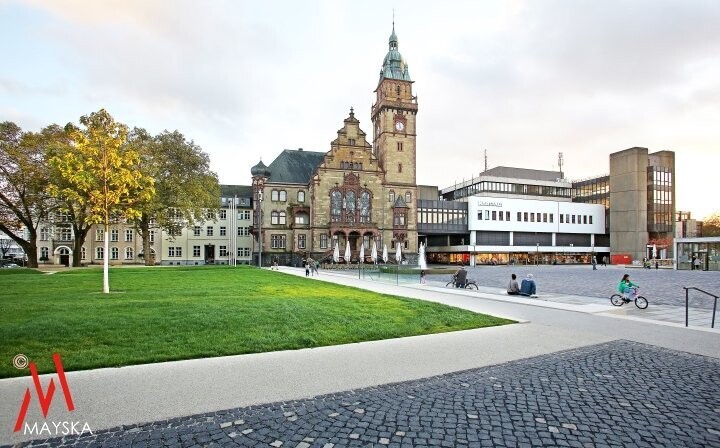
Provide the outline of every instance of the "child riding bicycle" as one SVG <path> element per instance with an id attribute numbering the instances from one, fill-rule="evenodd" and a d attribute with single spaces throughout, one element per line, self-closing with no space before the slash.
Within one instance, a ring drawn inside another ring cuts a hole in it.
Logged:
<path id="1" fill-rule="evenodd" d="M 617 289 L 623 296 L 624 302 L 629 302 L 633 300 L 637 297 L 639 285 L 633 283 L 630 279 L 630 275 L 625 273 L 617 287 Z"/>

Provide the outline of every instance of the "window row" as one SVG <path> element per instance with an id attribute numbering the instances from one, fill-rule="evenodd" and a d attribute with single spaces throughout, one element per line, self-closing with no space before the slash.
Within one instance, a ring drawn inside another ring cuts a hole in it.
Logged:
<path id="1" fill-rule="evenodd" d="M 286 190 L 271 190 L 271 201 L 276 202 L 287 202 L 287 194 Z M 301 203 L 305 203 L 305 191 L 298 191 L 297 196 L 297 202 Z"/>
<path id="2" fill-rule="evenodd" d="M 124 249 L 124 260 L 131 260 L 135 258 L 134 250 L 131 246 Z M 112 247 L 110 250 L 110 260 L 116 260 L 120 259 L 120 249 L 116 247 Z M 40 247 L 40 258 L 42 259 L 49 260 L 50 251 L 48 247 Z M 95 258 L 98 259 L 104 259 L 104 247 L 97 247 L 96 249 Z M 86 248 L 82 246 L 80 259 L 85 261 L 86 257 Z"/>
<path id="3" fill-rule="evenodd" d="M 448 192 L 443 195 L 446 200 L 455 200 L 474 195 L 481 192 L 496 192 L 514 194 L 540 196 L 563 197 L 571 198 L 571 189 L 566 187 L 549 186 L 525 184 L 520 184 L 499 182 L 483 181 Z"/>
<path id="4" fill-rule="evenodd" d="M 418 210 L 418 224 L 442 224 L 463 225 L 467 225 L 467 216 L 468 218 L 467 210 L 459 209 L 422 208 Z"/>
<path id="5" fill-rule="evenodd" d="M 251 253 L 251 249 L 246 247 L 237 248 L 237 257 L 250 257 Z M 219 257 L 228 257 L 229 253 L 227 246 L 219 246 Z M 193 257 L 197 258 L 201 257 L 201 246 L 195 245 L 193 248 Z"/>
<path id="6" fill-rule="evenodd" d="M 131 229 L 127 229 L 124 233 L 124 242 L 133 242 L 134 238 L 134 233 L 135 231 Z M 119 230 L 115 229 L 110 229 L 110 242 L 119 242 Z M 95 240 L 98 242 L 103 242 L 105 233 L 103 229 L 96 229 L 96 236 Z M 149 234 L 149 238 L 151 243 L 155 242 L 155 231 L 150 229 Z M 47 229 L 43 228 L 40 234 L 40 239 L 44 240 L 43 238 L 47 236 Z M 68 229 L 66 230 L 69 232 L 72 230 Z"/>
<path id="7" fill-rule="evenodd" d="M 341 161 L 340 164 L 340 168 L 342 169 L 360 171 L 364 168 L 362 168 L 362 163 L 356 162 Z"/>
<path id="8" fill-rule="evenodd" d="M 571 224 L 593 224 L 593 215 L 584 215 L 564 214 L 560 214 L 560 223 Z"/>

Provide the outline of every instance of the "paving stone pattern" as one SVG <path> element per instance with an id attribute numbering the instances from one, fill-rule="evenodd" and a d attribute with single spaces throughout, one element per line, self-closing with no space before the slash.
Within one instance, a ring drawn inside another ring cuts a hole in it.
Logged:
<path id="1" fill-rule="evenodd" d="M 135 447 L 181 446 L 188 447 L 210 446 L 319 447 L 369 446 L 382 447 L 460 446 L 481 447 L 505 446 L 516 447 L 551 446 L 594 447 L 720 447 L 720 360 L 624 341 L 609 343 L 478 369 L 419 380 L 323 396 L 306 400 L 249 407 L 156 422 L 151 424 L 118 428 L 74 439 L 33 442 L 30 446 Z"/>
<path id="2" fill-rule="evenodd" d="M 493 287 L 499 290 L 506 288 L 511 274 L 516 273 L 519 282 L 529 273 L 534 274 L 540 298 L 545 293 L 569 294 L 607 299 L 616 292 L 615 288 L 624 274 L 629 273 L 633 281 L 641 286 L 641 294 L 648 298 L 651 305 L 655 304 L 685 306 L 685 292 L 682 287 L 697 287 L 713 294 L 720 295 L 720 271 L 678 271 L 663 269 L 622 268 L 617 266 L 599 267 L 595 272 L 591 266 L 486 266 L 468 267 L 468 277 L 475 280 L 479 286 Z M 700 308 L 712 308 L 713 298 L 693 291 L 690 295 L 690 306 Z M 449 275 L 432 275 L 427 277 L 435 284 L 444 284 L 449 280 Z"/>

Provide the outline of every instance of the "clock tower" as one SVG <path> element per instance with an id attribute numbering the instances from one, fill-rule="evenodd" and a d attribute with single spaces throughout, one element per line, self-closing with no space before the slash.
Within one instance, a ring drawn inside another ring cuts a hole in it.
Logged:
<path id="1" fill-rule="evenodd" d="M 373 137 L 373 148 L 380 165 L 386 174 L 386 181 L 390 183 L 415 187 L 416 183 L 416 116 L 418 108 L 417 97 L 413 95 L 412 88 L 413 82 L 410 78 L 408 66 L 398 50 L 398 41 L 393 25 L 393 30 L 389 40 L 389 49 L 382 66 L 379 82 L 375 91 L 376 99 L 371 111 L 371 118 L 374 126 Z"/>
<path id="2" fill-rule="evenodd" d="M 384 208 L 388 212 L 383 214 L 383 241 L 391 240 L 393 249 L 398 244 L 402 246 L 404 251 L 417 252 L 417 191 L 416 168 L 416 116 L 418 108 L 417 99 L 412 93 L 413 82 L 410 77 L 408 66 L 398 50 L 398 41 L 394 28 L 389 39 L 389 49 L 383 62 L 378 85 L 375 91 L 376 100 L 371 109 L 371 119 L 373 123 L 373 150 L 383 174 Z"/>

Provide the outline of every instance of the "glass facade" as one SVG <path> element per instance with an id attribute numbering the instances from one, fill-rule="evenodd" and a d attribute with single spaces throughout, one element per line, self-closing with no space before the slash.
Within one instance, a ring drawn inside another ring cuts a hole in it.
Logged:
<path id="1" fill-rule="evenodd" d="M 673 171 L 670 167 L 656 166 L 649 166 L 647 169 L 647 179 L 648 183 L 647 192 L 647 198 L 648 202 L 647 206 L 648 232 L 655 233 L 672 233 L 674 222 L 674 196 L 673 179 L 674 175 Z"/>
<path id="2" fill-rule="evenodd" d="M 599 177 L 581 180 L 573 182 L 572 187 L 572 201 L 582 203 L 599 204 L 604 205 L 606 210 L 605 219 L 605 226 L 606 232 L 609 232 L 610 226 L 609 220 L 610 196 L 609 175 L 604 175 Z"/>
<path id="3" fill-rule="evenodd" d="M 697 260 L 695 268 L 701 270 L 720 271 L 720 240 L 708 242 L 681 242 L 677 243 L 677 269 L 682 270 L 693 270 L 693 260 Z"/>
<path id="4" fill-rule="evenodd" d="M 418 200 L 418 214 L 417 218 L 418 228 L 418 232 L 426 234 L 439 233 L 449 234 L 452 233 L 468 233 L 468 204 L 465 202 L 461 202 L 430 200 Z"/>
<path id="5" fill-rule="evenodd" d="M 565 187 L 541 185 L 536 185 L 521 183 L 516 183 L 485 181 L 479 181 L 468 186 L 458 188 L 443 194 L 444 200 L 456 200 L 475 195 L 479 193 L 500 193 L 521 195 L 540 196 L 559 198 L 571 198 L 571 189 Z"/>

